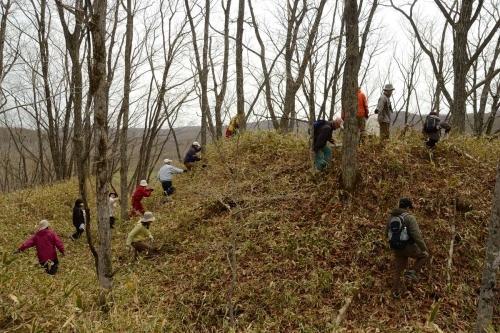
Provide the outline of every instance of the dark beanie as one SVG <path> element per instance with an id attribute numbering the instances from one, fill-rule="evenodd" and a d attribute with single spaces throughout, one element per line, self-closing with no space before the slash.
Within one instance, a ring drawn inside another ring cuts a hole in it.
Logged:
<path id="1" fill-rule="evenodd" d="M 409 208 L 413 209 L 412 201 L 411 200 L 407 198 L 402 198 L 404 199 L 400 199 L 399 204 L 399 208 L 405 208 L 405 209 L 409 207 Z"/>

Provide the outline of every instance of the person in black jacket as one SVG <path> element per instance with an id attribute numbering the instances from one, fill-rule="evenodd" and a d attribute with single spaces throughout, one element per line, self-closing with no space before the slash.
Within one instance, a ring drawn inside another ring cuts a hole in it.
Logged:
<path id="1" fill-rule="evenodd" d="M 77 199 L 73 208 L 73 224 L 75 227 L 76 231 L 72 236 L 71 234 L 71 239 L 74 241 L 79 238 L 84 231 L 85 225 L 85 216 L 83 208 L 84 208 L 84 204 L 82 199 Z"/>
<path id="2" fill-rule="evenodd" d="M 339 118 L 332 122 L 325 121 L 314 127 L 318 128 L 314 130 L 313 148 L 310 154 L 315 157 L 316 165 L 316 170 L 321 171 L 329 164 L 331 163 L 331 158 L 332 156 L 330 147 L 327 144 L 327 142 L 332 142 L 332 135 L 333 131 L 343 126 L 343 120 Z"/>
<path id="3" fill-rule="evenodd" d="M 186 154 L 183 162 L 187 169 L 187 170 L 191 170 L 194 166 L 196 162 L 201 160 L 202 159 L 198 156 L 196 154 L 201 151 L 201 147 L 198 142 L 195 141 L 190 148 Z"/>

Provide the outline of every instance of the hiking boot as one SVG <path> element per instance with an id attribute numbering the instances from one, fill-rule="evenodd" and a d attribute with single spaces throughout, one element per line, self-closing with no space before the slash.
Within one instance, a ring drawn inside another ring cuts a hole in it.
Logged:
<path id="1" fill-rule="evenodd" d="M 393 298 L 394 300 L 398 300 L 401 299 L 401 292 L 393 292 Z"/>
<path id="2" fill-rule="evenodd" d="M 408 270 L 410 271 L 407 271 L 404 275 L 406 278 L 415 282 L 418 282 L 419 279 L 417 277 L 415 273 L 416 272 L 412 270 Z"/>

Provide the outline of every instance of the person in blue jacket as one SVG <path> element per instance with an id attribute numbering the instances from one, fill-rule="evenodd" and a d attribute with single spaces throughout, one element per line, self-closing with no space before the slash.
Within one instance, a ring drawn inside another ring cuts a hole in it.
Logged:
<path id="1" fill-rule="evenodd" d="M 190 148 L 186 154 L 183 162 L 187 169 L 187 170 L 191 170 L 195 165 L 195 161 L 196 162 L 201 160 L 201 158 L 195 154 L 201 151 L 201 147 L 198 142 L 195 141 Z"/>

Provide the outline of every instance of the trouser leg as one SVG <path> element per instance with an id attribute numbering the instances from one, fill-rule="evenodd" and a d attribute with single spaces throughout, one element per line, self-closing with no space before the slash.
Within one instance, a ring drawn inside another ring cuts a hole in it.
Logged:
<path id="1" fill-rule="evenodd" d="M 394 270 L 393 281 L 392 292 L 397 294 L 401 292 L 400 286 L 401 280 L 401 276 L 403 272 L 407 265 L 408 259 L 408 257 L 394 253 Z"/>

